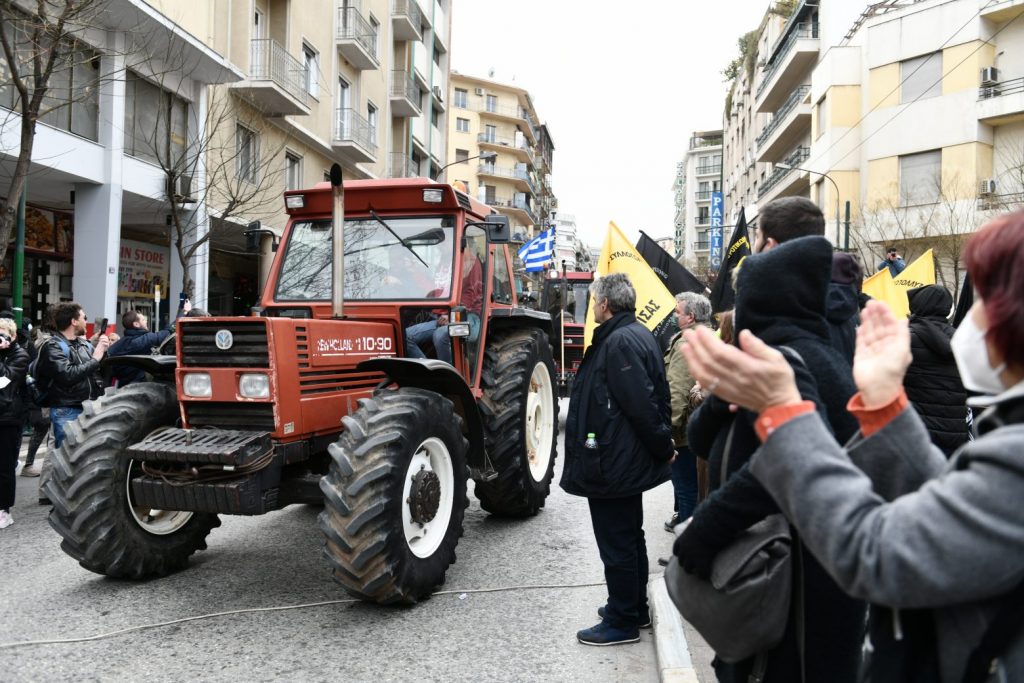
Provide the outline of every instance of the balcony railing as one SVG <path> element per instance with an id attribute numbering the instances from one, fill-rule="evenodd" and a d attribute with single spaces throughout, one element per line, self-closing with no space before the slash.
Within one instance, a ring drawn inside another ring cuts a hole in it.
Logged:
<path id="1" fill-rule="evenodd" d="M 710 215 L 698 215 L 695 219 L 695 227 L 709 227 L 711 223 Z"/>
<path id="2" fill-rule="evenodd" d="M 336 110 L 336 119 L 334 135 L 335 140 L 344 142 L 350 141 L 362 147 L 375 155 L 377 146 L 375 140 L 376 128 L 372 125 L 355 110 L 350 108 L 341 108 Z"/>
<path id="3" fill-rule="evenodd" d="M 796 26 L 794 30 L 789 33 L 784 42 L 777 50 L 773 50 L 774 58 L 764 69 L 761 82 L 757 90 L 756 96 L 759 97 L 769 84 L 774 73 L 785 60 L 787 55 L 797 41 L 801 39 L 818 39 L 819 22 L 802 22 Z"/>
<path id="4" fill-rule="evenodd" d="M 253 39 L 251 45 L 250 80 L 270 80 L 271 81 L 305 106 L 308 95 L 306 88 L 308 77 L 307 69 L 305 65 L 286 51 L 282 46 L 272 39 Z"/>
<path id="5" fill-rule="evenodd" d="M 710 201 L 712 193 L 712 191 L 696 191 L 695 194 L 695 201 Z"/>
<path id="6" fill-rule="evenodd" d="M 978 208 L 982 210 L 1003 211 L 1010 211 L 1024 206 L 1024 191 L 1020 192 L 996 195 L 994 194 L 986 194 L 978 196 Z"/>
<path id="7" fill-rule="evenodd" d="M 359 44 L 363 49 L 374 61 L 378 61 L 378 32 L 360 13 L 357 7 L 339 7 L 338 41 L 353 41 Z"/>
<path id="8" fill-rule="evenodd" d="M 389 172 L 388 177 L 393 178 L 400 178 L 417 177 L 419 173 L 418 165 L 404 153 L 391 153 L 389 160 Z"/>
<path id="9" fill-rule="evenodd" d="M 478 143 L 504 147 L 521 151 L 526 153 L 529 158 L 532 165 L 536 165 L 534 153 L 532 148 L 528 141 L 524 138 L 518 141 L 514 138 L 499 136 L 488 133 L 479 133 L 477 139 Z"/>
<path id="10" fill-rule="evenodd" d="M 704 164 L 696 166 L 696 174 L 704 174 L 721 173 L 722 167 L 721 163 L 716 164 Z"/>
<path id="11" fill-rule="evenodd" d="M 420 28 L 423 22 L 423 16 L 418 4 L 417 0 L 392 0 L 392 19 L 401 18 L 408 22 L 408 25 L 415 28 L 415 33 L 410 32 L 404 39 L 419 39 L 421 32 Z M 404 35 L 398 35 L 400 39 Z"/>
<path id="12" fill-rule="evenodd" d="M 692 136 L 690 140 L 689 149 L 693 150 L 701 148 L 720 146 L 723 144 L 723 138 L 720 134 L 716 136 Z"/>
<path id="13" fill-rule="evenodd" d="M 696 251 L 708 251 L 710 248 L 710 242 L 706 240 L 700 240 L 693 242 L 693 249 Z"/>
<path id="14" fill-rule="evenodd" d="M 532 193 L 536 194 L 534 183 L 528 172 L 524 169 L 497 166 L 493 164 L 486 163 L 478 165 L 478 173 L 482 174 L 521 180 L 527 183 Z"/>
<path id="15" fill-rule="evenodd" d="M 538 218 L 536 208 L 531 206 L 524 198 L 514 197 L 500 197 L 497 196 L 489 198 L 488 205 L 497 208 L 506 208 L 519 210 L 527 213 L 532 223 L 538 223 Z"/>
<path id="16" fill-rule="evenodd" d="M 787 115 L 805 99 L 810 90 L 810 85 L 802 85 L 794 91 L 774 114 L 771 120 L 757 138 L 755 143 L 759 149 L 784 121 Z"/>
<path id="17" fill-rule="evenodd" d="M 777 166 L 759 189 L 758 196 L 760 197 L 766 194 L 785 177 L 794 171 L 796 168 L 786 168 Z M 808 159 L 810 155 L 810 147 L 798 147 L 781 163 L 791 167 L 796 167 Z"/>
<path id="18" fill-rule="evenodd" d="M 991 85 L 984 86 L 979 89 L 979 101 L 1012 94 L 1024 93 L 1024 77 L 1002 81 Z"/>

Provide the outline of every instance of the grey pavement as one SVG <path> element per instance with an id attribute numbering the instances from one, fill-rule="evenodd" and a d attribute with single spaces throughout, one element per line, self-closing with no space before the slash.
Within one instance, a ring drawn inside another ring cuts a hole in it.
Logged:
<path id="1" fill-rule="evenodd" d="M 659 670 L 652 633 L 644 630 L 639 644 L 604 648 L 583 647 L 575 641 L 575 630 L 597 623 L 596 610 L 607 598 L 585 499 L 568 496 L 554 485 L 545 509 L 531 520 L 509 521 L 489 517 L 472 496 L 456 564 L 448 571 L 445 592 L 411 608 L 383 607 L 356 602 L 215 617 L 144 630 L 84 643 L 31 645 L 0 649 L 0 677 L 5 681 L 174 681 L 181 680 L 310 681 L 343 679 L 357 681 L 657 681 Z M 316 526 L 317 507 L 295 506 L 260 517 L 225 517 L 208 539 L 209 549 L 194 556 L 189 568 L 167 578 L 141 582 L 114 580 L 85 571 L 59 549 L 59 539 L 46 522 L 47 509 L 36 504 L 38 480 L 19 477 L 13 527 L 0 531 L 0 602 L 4 607 L 0 643 L 90 636 L 130 627 L 220 612 L 348 599 L 320 558 L 321 535 Z M 652 572 L 660 572 L 655 559 L 670 552 L 672 537 L 661 529 L 673 506 L 669 483 L 645 495 L 645 521 Z M 508 588 L 502 592 L 472 593 L 471 589 Z M 681 643 L 661 643 L 662 648 L 687 648 Z M 561 470 L 561 447 L 555 480 Z"/>

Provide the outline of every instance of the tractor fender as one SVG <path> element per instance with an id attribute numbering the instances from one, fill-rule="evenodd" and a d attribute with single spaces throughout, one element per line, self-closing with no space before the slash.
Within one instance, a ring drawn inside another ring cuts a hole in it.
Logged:
<path id="1" fill-rule="evenodd" d="M 174 373 L 177 366 L 177 358 L 173 355 L 128 355 L 111 357 L 107 355 L 101 360 L 99 366 L 101 370 L 113 366 L 128 366 L 138 368 L 151 375 L 157 381 L 174 379 Z"/>
<path id="2" fill-rule="evenodd" d="M 483 472 L 489 469 L 485 448 L 483 424 L 475 399 L 469 386 L 453 366 L 445 362 L 433 359 L 401 358 L 374 358 L 362 362 L 356 367 L 362 371 L 377 371 L 385 373 L 391 381 L 403 387 L 414 387 L 429 390 L 443 395 L 452 401 L 456 411 L 463 419 L 467 430 L 470 447 L 468 458 L 468 464 L 473 472 Z"/>
<path id="3" fill-rule="evenodd" d="M 514 328 L 530 327 L 542 330 L 550 337 L 552 333 L 552 323 L 551 316 L 546 312 L 523 308 L 505 308 L 501 309 L 492 309 L 490 313 L 490 330 L 493 331 Z"/>

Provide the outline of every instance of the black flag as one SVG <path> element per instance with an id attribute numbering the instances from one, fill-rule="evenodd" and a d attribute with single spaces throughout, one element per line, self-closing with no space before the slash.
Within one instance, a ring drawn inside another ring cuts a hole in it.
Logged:
<path id="1" fill-rule="evenodd" d="M 751 247 L 748 237 L 744 208 L 741 208 L 732 237 L 725 254 L 710 296 L 713 312 L 718 313 L 732 309 L 735 302 L 735 294 L 732 283 L 733 274 L 744 258 L 752 253 Z"/>
<path id="2" fill-rule="evenodd" d="M 704 293 L 706 289 L 703 284 L 668 253 L 649 237 L 641 231 L 641 236 L 636 246 L 638 252 L 664 284 L 671 294 L 675 295 L 683 291 L 691 291 Z M 652 331 L 663 350 L 667 349 L 672 338 L 678 330 L 678 326 L 675 314 L 673 309 Z"/>
<path id="3" fill-rule="evenodd" d="M 641 236 L 636 246 L 638 252 L 662 281 L 670 292 L 674 295 L 684 291 L 694 292 L 703 294 L 707 291 L 703 283 L 641 230 Z"/>

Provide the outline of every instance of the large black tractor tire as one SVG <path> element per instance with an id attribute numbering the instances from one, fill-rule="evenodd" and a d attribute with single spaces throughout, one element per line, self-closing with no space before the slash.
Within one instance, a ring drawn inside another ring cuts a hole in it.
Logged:
<path id="1" fill-rule="evenodd" d="M 542 508 L 549 493 L 555 463 L 558 427 L 558 404 L 554 365 L 547 335 L 538 329 L 523 329 L 496 333 L 487 343 L 482 373 L 483 396 L 479 404 L 484 420 L 486 447 L 491 461 L 499 475 L 492 481 L 476 481 L 475 492 L 483 509 L 495 515 L 522 517 L 534 515 Z"/>
<path id="2" fill-rule="evenodd" d="M 323 553 L 337 582 L 350 594 L 361 599 L 384 604 L 412 604 L 429 596 L 444 580 L 446 569 L 456 561 L 455 548 L 463 532 L 463 517 L 468 504 L 466 456 L 469 444 L 462 432 L 462 418 L 456 414 L 451 401 L 431 391 L 414 388 L 378 391 L 373 397 L 359 400 L 359 408 L 343 420 L 345 430 L 336 443 L 329 445 L 330 462 L 328 474 L 319 482 L 326 499 L 318 523 L 325 536 Z"/>
<path id="3" fill-rule="evenodd" d="M 120 389 L 110 389 L 98 400 L 85 403 L 79 419 L 66 427 L 66 440 L 52 456 L 54 469 L 43 490 L 53 505 L 49 518 L 50 524 L 62 538 L 61 548 L 88 570 L 113 577 L 137 579 L 164 575 L 185 567 L 192 553 L 206 548 L 205 537 L 220 524 L 217 515 L 144 509 L 133 506 L 128 490 L 129 472 L 138 466 L 125 453 L 125 449 L 158 428 L 175 425 L 179 412 L 174 388 L 156 383 L 136 383 Z"/>

